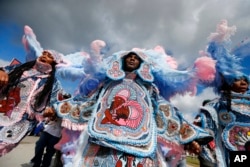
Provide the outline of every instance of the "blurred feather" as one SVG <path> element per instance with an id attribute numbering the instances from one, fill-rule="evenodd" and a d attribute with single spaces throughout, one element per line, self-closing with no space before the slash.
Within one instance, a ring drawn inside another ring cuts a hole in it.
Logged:
<path id="1" fill-rule="evenodd" d="M 216 32 L 210 34 L 208 38 L 209 41 L 219 42 L 226 41 L 230 40 L 230 37 L 235 34 L 236 30 L 236 26 L 233 26 L 229 27 L 228 25 L 228 21 L 224 19 L 223 20 L 222 19 L 218 25 L 217 23 Z"/>
<path id="2" fill-rule="evenodd" d="M 165 57 L 167 64 L 169 64 L 169 66 L 173 69 L 177 69 L 178 68 L 178 64 L 176 60 L 171 56 L 170 56 L 166 53 L 164 48 L 162 46 L 158 45 L 154 48 L 155 51 L 161 53 L 161 54 L 166 56 Z"/>
<path id="3" fill-rule="evenodd" d="M 204 51 L 200 51 L 199 54 L 200 52 L 201 57 L 197 58 L 194 63 L 194 67 L 196 70 L 196 75 L 199 80 L 203 82 L 212 82 L 214 80 L 216 71 L 215 64 L 216 66 L 216 61 L 207 55 Z"/>
<path id="4" fill-rule="evenodd" d="M 43 49 L 38 41 L 37 42 L 36 36 L 33 31 L 29 26 L 25 25 L 24 28 L 24 34 L 22 38 L 22 42 L 26 51 L 27 55 L 26 53 L 26 62 L 34 60 L 41 55 L 41 54 L 43 50 Z"/>
<path id="5" fill-rule="evenodd" d="M 231 53 L 238 57 L 244 58 L 248 56 L 250 56 L 250 38 L 247 38 L 243 40 L 233 49 L 232 49 Z"/>
<path id="6" fill-rule="evenodd" d="M 249 41 L 248 39 L 244 41 L 232 50 L 231 44 L 232 44 L 231 40 L 231 36 L 235 34 L 236 30 L 236 27 L 234 26 L 229 27 L 228 24 L 227 20 L 223 20 L 217 25 L 216 32 L 210 34 L 208 38 L 209 40 L 208 47 L 207 45 L 206 50 L 204 53 L 211 58 L 216 62 L 215 67 L 216 71 L 215 72 L 214 80 L 212 80 L 209 82 L 203 82 L 204 85 L 213 87 L 215 93 L 220 94 L 224 81 L 228 84 L 231 85 L 235 80 L 240 78 L 244 76 L 248 78 L 242 71 L 243 68 L 241 62 L 245 56 L 249 55 L 250 51 L 249 46 L 250 46 Z"/>

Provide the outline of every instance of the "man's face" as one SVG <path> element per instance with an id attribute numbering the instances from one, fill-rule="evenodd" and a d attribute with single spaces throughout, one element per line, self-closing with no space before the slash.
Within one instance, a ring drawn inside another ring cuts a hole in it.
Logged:
<path id="1" fill-rule="evenodd" d="M 239 79 L 235 81 L 234 82 L 231 87 L 231 90 L 238 93 L 245 93 L 248 89 L 248 85 L 249 85 L 247 81 L 245 80 L 247 79 L 242 78 L 240 79 Z"/>
<path id="2" fill-rule="evenodd" d="M 130 72 L 139 68 L 140 64 L 140 58 L 135 54 L 132 54 L 128 55 L 125 59 L 125 71 L 129 71 Z"/>
<path id="3" fill-rule="evenodd" d="M 54 63 L 54 59 L 51 53 L 47 51 L 43 51 L 41 56 L 38 58 L 40 62 L 46 63 L 52 65 Z"/>

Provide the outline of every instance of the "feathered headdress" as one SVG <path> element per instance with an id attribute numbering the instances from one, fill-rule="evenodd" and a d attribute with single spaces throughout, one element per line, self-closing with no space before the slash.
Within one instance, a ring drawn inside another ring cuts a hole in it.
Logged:
<path id="1" fill-rule="evenodd" d="M 243 55 L 245 56 L 250 53 L 249 50 L 249 41 L 237 46 L 233 51 L 231 48 L 231 41 L 230 37 L 235 34 L 236 30 L 236 26 L 229 27 L 228 24 L 227 20 L 223 20 L 217 25 L 216 32 L 210 34 L 208 38 L 209 42 L 205 52 L 199 52 L 202 54 L 212 58 L 212 59 L 216 61 L 215 69 L 216 69 L 214 80 L 211 82 L 202 82 L 207 86 L 211 86 L 214 88 L 214 92 L 218 94 L 219 94 L 221 90 L 224 83 L 230 85 L 237 79 L 244 77 L 248 80 L 249 80 L 248 76 L 245 75 L 242 71 L 241 61 L 243 57 L 241 56 Z"/>
<path id="2" fill-rule="evenodd" d="M 96 40 L 91 43 L 91 48 L 90 53 L 89 53 L 82 51 L 69 54 L 65 55 L 61 53 L 54 50 L 47 50 L 51 52 L 57 63 L 56 68 L 56 75 L 62 78 L 63 79 L 71 80 L 75 80 L 81 78 L 85 78 L 91 70 L 89 66 L 91 63 L 89 62 L 96 62 L 100 60 L 101 54 L 108 50 L 107 49 L 105 42 L 100 40 Z M 22 42 L 24 46 L 26 53 L 26 61 L 31 61 L 37 59 L 42 53 L 44 49 L 43 49 L 41 45 L 37 39 L 35 34 L 32 29 L 28 26 L 24 26 L 24 34 L 22 38 Z M 86 70 L 88 69 L 89 71 Z"/>
<path id="3" fill-rule="evenodd" d="M 61 53 L 54 50 L 47 50 L 51 52 L 57 63 L 56 68 L 56 75 L 62 79 L 73 80 L 79 79 L 80 81 L 79 87 L 76 90 L 75 94 L 81 94 L 85 95 L 97 88 L 100 82 L 103 81 L 106 76 L 104 68 L 105 68 L 105 61 L 103 61 L 103 57 L 106 52 L 108 52 L 109 48 L 105 42 L 101 40 L 94 40 L 90 45 L 90 50 L 86 52 L 85 51 L 81 51 L 65 55 Z M 41 45 L 37 39 L 35 34 L 30 27 L 26 25 L 24 28 L 24 34 L 22 38 L 22 42 L 24 46 L 26 53 L 26 61 L 31 61 L 37 59 L 41 55 L 44 50 Z"/>
<path id="4" fill-rule="evenodd" d="M 187 70 L 178 70 L 178 64 L 173 57 L 166 54 L 164 48 L 160 46 L 157 46 L 153 49 L 148 49 L 150 50 L 135 48 L 129 51 L 121 51 L 113 54 L 112 58 L 106 64 L 108 64 L 107 73 L 107 77 L 113 80 L 117 80 L 121 79 L 125 77 L 125 73 L 122 68 L 123 59 L 127 54 L 132 52 L 139 56 L 142 61 L 140 68 L 135 71 L 142 80 L 146 82 L 150 82 L 156 85 L 159 90 L 160 95 L 164 97 L 165 99 L 169 100 L 173 96 L 177 94 L 184 94 L 190 92 L 193 96 L 196 92 L 196 88 L 197 82 L 200 78 L 199 74 L 203 73 L 201 68 L 199 66 L 195 66 L 195 68 L 191 68 Z M 203 75 L 203 80 L 209 80 L 208 77 Z M 203 67 L 207 65 L 207 62 L 202 61 Z"/>

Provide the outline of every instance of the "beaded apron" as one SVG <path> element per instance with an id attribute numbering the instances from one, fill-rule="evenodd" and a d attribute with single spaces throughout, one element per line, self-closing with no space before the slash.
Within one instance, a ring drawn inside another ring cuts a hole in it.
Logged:
<path id="1" fill-rule="evenodd" d="M 88 129 L 92 142 L 108 147 L 116 149 L 122 151 L 126 153 L 140 156 L 144 157 L 152 155 L 156 149 L 156 126 L 154 120 L 153 111 L 151 101 L 148 94 L 146 94 L 147 90 L 143 86 L 138 84 L 132 80 L 128 79 L 123 79 L 123 81 L 111 82 L 100 94 L 100 98 L 98 100 L 91 119 L 89 121 Z"/>
<path id="2" fill-rule="evenodd" d="M 245 145 L 248 142 L 250 142 L 250 96 L 248 95 L 237 95 L 237 97 L 234 97 L 231 102 L 231 106 L 232 112 L 228 112 L 225 110 L 221 110 L 219 113 L 219 120 L 221 124 L 225 126 L 225 127 L 222 134 L 222 140 L 224 141 L 225 145 L 229 150 L 236 151 L 242 151 L 246 150 Z"/>

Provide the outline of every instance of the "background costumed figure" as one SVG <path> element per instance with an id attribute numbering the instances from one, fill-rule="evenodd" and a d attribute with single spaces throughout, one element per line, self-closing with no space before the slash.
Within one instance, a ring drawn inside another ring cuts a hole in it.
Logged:
<path id="1" fill-rule="evenodd" d="M 55 52 L 45 50 L 36 60 L 30 61 L 26 63 L 14 66 L 7 66 L 2 69 L 5 71 L 0 71 L 1 79 L 3 79 L 2 75 L 7 78 L 5 83 L 1 86 L 0 100 L 1 106 L 0 127 L 1 125 L 0 134 L 1 134 L 0 141 L 0 154 L 1 156 L 7 153 L 17 146 L 18 144 L 27 134 L 35 125 L 36 120 L 42 120 L 42 114 L 47 106 L 51 105 L 52 103 L 56 101 L 57 96 L 57 92 L 61 90 L 60 83 L 56 80 L 55 75 L 55 65 L 60 61 Z"/>
<path id="2" fill-rule="evenodd" d="M 77 52 L 73 54 L 65 56 L 53 50 L 47 50 L 43 49 L 38 41 L 37 42 L 36 36 L 33 31 L 29 26 L 24 26 L 24 34 L 22 40 L 26 53 L 26 63 L 12 66 L 8 66 L 0 68 L 0 72 L 1 78 L 0 82 L 1 86 L 0 93 L 0 104 L 1 102 L 0 110 L 1 114 L 0 117 L 1 127 L 0 131 L 1 135 L 0 144 L 1 156 L 7 153 L 17 146 L 20 141 L 32 130 L 35 125 L 36 120 L 42 120 L 44 109 L 60 99 L 60 94 L 61 96 L 65 93 L 57 77 L 67 79 L 66 75 L 71 75 L 70 79 L 73 80 L 85 76 L 81 62 L 87 55 L 83 52 Z"/>
<path id="3" fill-rule="evenodd" d="M 235 26 L 229 27 L 227 21 L 228 20 L 222 20 L 217 26 L 216 32 L 209 35 L 209 42 L 206 51 L 201 52 L 209 57 L 213 58 L 216 62 L 216 73 L 213 81 L 204 83 L 203 84 L 214 88 L 214 91 L 219 97 L 208 101 L 205 105 L 201 107 L 200 112 L 196 118 L 195 123 L 208 131 L 215 139 L 207 145 L 202 146 L 202 152 L 199 154 L 201 163 L 205 166 L 213 166 L 226 167 L 230 166 L 229 151 L 245 151 L 249 142 L 248 138 L 250 125 L 249 103 L 249 76 L 248 76 L 242 72 L 243 68 L 241 62 L 245 57 L 249 55 L 249 40 L 244 41 L 234 48 L 231 48 L 231 35 L 234 35 L 236 28 Z"/>

